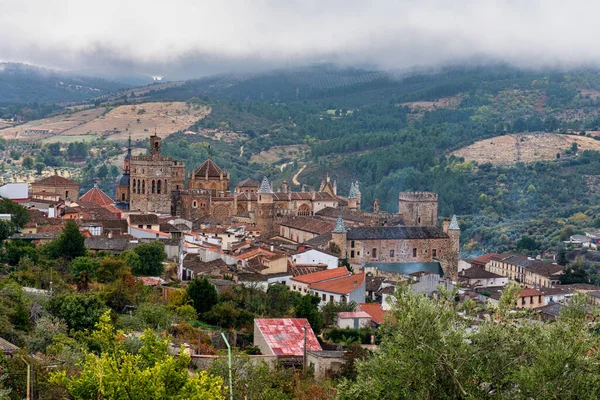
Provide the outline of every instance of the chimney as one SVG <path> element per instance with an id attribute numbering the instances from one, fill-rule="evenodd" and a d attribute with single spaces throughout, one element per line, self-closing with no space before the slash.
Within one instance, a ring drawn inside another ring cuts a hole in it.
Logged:
<path id="1" fill-rule="evenodd" d="M 108 236 L 107 234 L 108 239 L 112 239 L 113 237 L 113 233 L 112 231 L 108 231 Z"/>
<path id="2" fill-rule="evenodd" d="M 274 250 L 274 245 L 270 245 L 270 251 L 273 252 Z"/>
<path id="3" fill-rule="evenodd" d="M 287 180 L 284 180 L 282 183 L 282 192 L 287 193 L 288 191 L 288 184 Z"/>

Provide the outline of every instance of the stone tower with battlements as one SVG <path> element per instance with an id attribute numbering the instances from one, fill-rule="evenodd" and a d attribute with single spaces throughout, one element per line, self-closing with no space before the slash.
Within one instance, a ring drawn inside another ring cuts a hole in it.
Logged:
<path id="1" fill-rule="evenodd" d="M 399 215 L 403 220 L 403 224 L 409 226 L 437 226 L 438 208 L 438 197 L 437 193 L 429 192 L 399 192 Z"/>

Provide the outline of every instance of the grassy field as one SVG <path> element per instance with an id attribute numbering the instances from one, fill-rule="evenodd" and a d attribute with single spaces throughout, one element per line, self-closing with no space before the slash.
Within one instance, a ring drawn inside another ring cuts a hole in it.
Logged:
<path id="1" fill-rule="evenodd" d="M 590 137 L 549 133 L 528 133 L 526 134 L 513 134 L 496 137 L 479 141 L 451 153 L 458 157 L 463 157 L 469 161 L 475 161 L 480 164 L 487 163 L 506 165 L 514 164 L 518 162 L 531 162 L 555 159 L 557 154 L 571 147 L 575 141 L 578 146 L 578 151 L 587 150 L 593 150 L 600 151 L 600 142 Z"/>

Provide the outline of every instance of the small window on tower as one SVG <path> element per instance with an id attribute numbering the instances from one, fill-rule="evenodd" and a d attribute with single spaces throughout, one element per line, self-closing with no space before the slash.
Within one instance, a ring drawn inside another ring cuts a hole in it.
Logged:
<path id="1" fill-rule="evenodd" d="M 390 252 L 390 256 L 392 259 L 395 255 L 395 253 L 394 249 L 391 249 Z"/>
<path id="2" fill-rule="evenodd" d="M 417 256 L 417 248 L 413 248 L 413 253 L 412 251 L 413 255 L 412 256 L 416 258 Z"/>

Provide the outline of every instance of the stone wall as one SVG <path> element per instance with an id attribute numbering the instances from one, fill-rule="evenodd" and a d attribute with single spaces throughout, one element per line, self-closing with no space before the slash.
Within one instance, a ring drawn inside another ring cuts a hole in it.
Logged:
<path id="1" fill-rule="evenodd" d="M 399 214 L 404 221 L 404 225 L 413 226 L 437 226 L 438 204 L 438 196 L 436 193 L 428 192 L 400 192 L 399 197 Z"/>
<path id="2" fill-rule="evenodd" d="M 450 239 L 446 238 L 439 239 L 400 239 L 378 240 L 363 240 L 347 241 L 346 246 L 349 262 L 353 264 L 360 264 L 376 262 L 432 262 L 434 258 L 443 258 L 449 255 L 451 247 Z M 376 254 L 372 253 L 374 248 Z"/>

